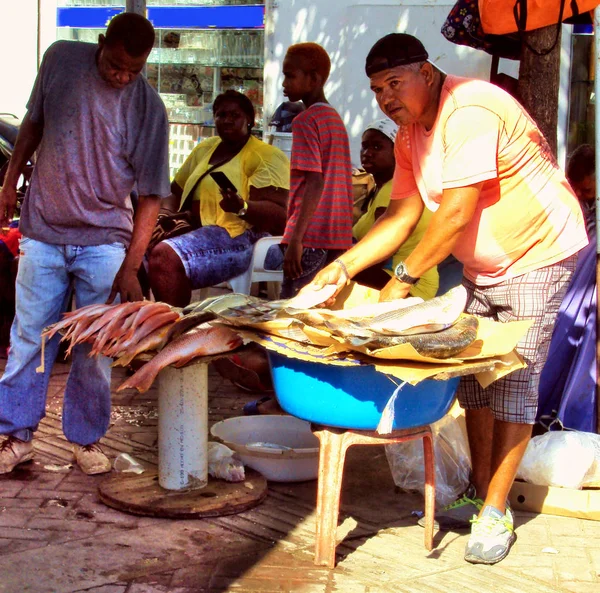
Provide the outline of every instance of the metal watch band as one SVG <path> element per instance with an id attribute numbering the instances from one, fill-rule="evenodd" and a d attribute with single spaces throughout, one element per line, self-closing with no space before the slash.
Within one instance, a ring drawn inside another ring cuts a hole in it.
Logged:
<path id="1" fill-rule="evenodd" d="M 409 284 L 416 284 L 419 279 L 409 275 L 407 271 L 406 266 L 404 262 L 400 262 L 396 267 L 394 273 L 396 278 L 400 281 Z"/>

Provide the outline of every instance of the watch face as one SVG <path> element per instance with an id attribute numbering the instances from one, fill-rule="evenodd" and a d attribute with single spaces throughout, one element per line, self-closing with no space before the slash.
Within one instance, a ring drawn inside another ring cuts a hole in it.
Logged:
<path id="1" fill-rule="evenodd" d="M 396 266 L 395 273 L 396 278 L 400 281 L 406 283 L 411 284 L 415 284 L 418 280 L 418 278 L 414 278 L 410 276 L 407 272 L 405 264 L 402 262 Z"/>
<path id="2" fill-rule="evenodd" d="M 399 278 L 404 275 L 406 274 L 405 265 L 401 262 L 396 266 L 395 271 L 395 276 Z"/>

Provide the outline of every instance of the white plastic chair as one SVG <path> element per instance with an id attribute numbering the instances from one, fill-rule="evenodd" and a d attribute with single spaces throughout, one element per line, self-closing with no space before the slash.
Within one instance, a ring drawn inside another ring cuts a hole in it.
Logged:
<path id="1" fill-rule="evenodd" d="M 280 244 L 283 238 L 282 236 L 268 236 L 260 239 L 254 244 L 252 260 L 248 268 L 244 273 L 225 282 L 223 284 L 228 285 L 232 292 L 244 294 L 250 294 L 251 288 L 253 283 L 263 281 L 267 282 L 267 290 L 269 299 L 279 299 L 280 285 L 283 280 L 283 271 L 265 270 L 264 265 L 267 252 L 270 246 Z M 208 287 L 201 290 L 199 296 L 200 300 L 208 297 Z"/>

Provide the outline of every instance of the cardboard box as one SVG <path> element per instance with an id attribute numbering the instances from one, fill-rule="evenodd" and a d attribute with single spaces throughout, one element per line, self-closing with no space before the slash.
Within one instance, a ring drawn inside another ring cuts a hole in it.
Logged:
<path id="1" fill-rule="evenodd" d="M 516 480 L 509 494 L 509 499 L 513 509 L 518 510 L 544 514 L 579 518 L 600 521 L 600 488 L 585 488 L 581 490 L 576 489 L 534 485 L 520 480 Z"/>

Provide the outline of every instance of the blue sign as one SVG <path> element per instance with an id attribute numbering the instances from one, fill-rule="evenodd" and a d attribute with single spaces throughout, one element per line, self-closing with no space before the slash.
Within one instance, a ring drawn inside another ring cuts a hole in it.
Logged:
<path id="1" fill-rule="evenodd" d="M 124 8 L 84 7 L 61 7 L 57 9 L 57 27 L 88 28 L 105 28 L 113 17 L 124 11 Z"/>
<path id="2" fill-rule="evenodd" d="M 216 28 L 249 29 L 264 28 L 264 5 L 227 5 L 223 6 L 195 6 L 185 7 L 179 6 L 173 7 L 151 6 L 147 8 L 148 18 L 157 29 L 201 29 Z M 57 11 L 57 27 L 86 28 L 105 28 L 111 18 L 125 10 L 116 6 L 112 8 L 96 7 L 59 7 Z"/>

